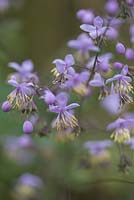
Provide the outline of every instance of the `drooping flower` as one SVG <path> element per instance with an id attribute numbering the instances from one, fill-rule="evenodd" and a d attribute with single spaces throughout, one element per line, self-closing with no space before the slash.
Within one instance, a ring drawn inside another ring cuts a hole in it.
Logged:
<path id="1" fill-rule="evenodd" d="M 89 85 L 93 87 L 103 87 L 104 85 L 104 80 L 100 74 L 96 72 L 93 79 L 89 82 Z"/>
<path id="2" fill-rule="evenodd" d="M 75 75 L 67 81 L 66 81 L 65 85 L 66 83 L 66 87 L 70 89 L 71 88 L 77 93 L 81 95 L 82 96 L 86 96 L 90 94 L 90 88 L 89 88 L 87 83 L 89 78 L 89 73 L 88 71 L 84 71 L 80 73 L 75 73 Z"/>
<path id="3" fill-rule="evenodd" d="M 112 53 L 108 53 L 98 56 L 96 63 L 96 69 L 98 72 L 102 72 L 106 73 L 109 72 L 110 68 L 110 61 L 113 57 Z M 87 68 L 92 69 L 94 65 L 95 60 L 95 56 L 91 58 L 87 65 Z"/>
<path id="4" fill-rule="evenodd" d="M 73 103 L 67 106 L 68 97 L 67 97 L 66 93 L 62 93 L 62 91 L 57 97 L 57 105 L 50 105 L 49 108 L 50 112 L 57 113 L 58 115 L 55 121 L 55 123 L 54 123 L 58 131 L 60 131 L 64 130 L 68 128 L 74 128 L 78 126 L 78 120 L 76 118 L 71 112 L 73 109 L 79 106 L 79 104 L 75 103 Z"/>
<path id="5" fill-rule="evenodd" d="M 20 66 L 19 64 L 15 62 L 11 62 L 9 63 L 9 67 L 12 68 L 18 72 L 13 73 L 13 76 L 12 74 L 11 78 L 14 77 L 20 82 L 32 82 L 33 84 L 37 84 L 39 81 L 38 76 L 33 72 L 34 66 L 32 61 L 30 60 L 25 60 L 25 62 L 24 60 Z"/>
<path id="6" fill-rule="evenodd" d="M 56 66 L 56 69 L 58 74 L 67 74 L 69 71 L 71 67 L 72 69 L 72 67 L 75 63 L 75 61 L 72 55 L 71 54 L 67 54 L 69 55 L 66 55 L 64 60 L 59 59 L 55 59 L 53 62 L 53 64 L 57 65 Z"/>
<path id="7" fill-rule="evenodd" d="M 7 82 L 12 86 L 16 88 L 8 95 L 7 99 L 10 104 L 14 110 L 14 108 L 16 108 L 22 110 L 26 107 L 29 106 L 31 106 L 31 104 L 33 101 L 33 96 L 35 95 L 35 91 L 32 83 L 28 83 L 24 82 L 22 83 L 18 83 L 17 80 L 13 79 L 11 79 Z"/>
<path id="8" fill-rule="evenodd" d="M 46 90 L 45 90 L 44 94 L 41 96 L 42 100 L 43 98 L 45 102 L 50 105 L 55 103 L 56 99 L 56 96 L 48 89 Z"/>
<path id="9" fill-rule="evenodd" d="M 93 21 L 93 25 L 84 24 L 79 27 L 86 32 L 88 32 L 91 38 L 94 39 L 95 39 L 103 35 L 107 29 L 107 26 L 103 26 L 104 21 L 103 20 L 100 16 L 96 16 L 98 17 L 95 17 Z"/>
<path id="10" fill-rule="evenodd" d="M 96 155 L 101 154 L 105 151 L 106 151 L 106 149 L 112 145 L 112 142 L 109 140 L 103 140 L 99 141 L 88 141 L 84 143 L 84 147 L 89 150 L 92 155 Z"/>
<path id="11" fill-rule="evenodd" d="M 114 131 L 111 136 L 111 138 L 113 138 L 115 142 L 122 143 L 126 142 L 126 141 L 130 140 L 130 130 L 134 121 L 133 119 L 127 119 L 119 118 L 114 122 L 110 123 L 107 127 L 108 132 L 109 131 L 114 129 Z"/>
<path id="12" fill-rule="evenodd" d="M 25 134 L 20 137 L 15 136 L 11 136 L 3 137 L 2 140 L 3 147 L 3 151 L 5 155 L 5 156 L 14 161 L 18 164 L 23 165 L 32 165 L 35 160 L 36 154 L 35 149 L 36 151 L 36 146 L 33 141 L 31 137 L 30 136 Z"/>
<path id="13" fill-rule="evenodd" d="M 68 42 L 68 46 L 72 48 L 76 49 L 80 51 L 80 53 L 84 53 L 82 54 L 87 55 L 89 51 L 93 51 L 98 52 L 99 50 L 99 49 L 94 43 L 92 39 L 90 38 L 89 37 L 86 33 L 81 33 L 83 34 L 80 34 L 76 40 L 71 40 Z"/>
<path id="14" fill-rule="evenodd" d="M 43 190 L 44 184 L 42 180 L 39 176 L 29 173 L 26 173 L 24 174 L 23 174 L 19 177 L 18 178 L 16 181 L 16 182 L 14 186 L 13 194 L 13 198 L 17 200 L 19 195 L 19 199 L 21 200 L 26 199 L 38 199 L 36 200 L 42 199 L 43 194 Z"/>
<path id="15" fill-rule="evenodd" d="M 116 115 L 120 113 L 122 109 L 121 108 L 120 103 L 120 99 L 119 94 L 115 93 L 114 90 L 114 86 L 112 83 L 110 94 L 105 97 L 104 98 L 101 102 L 101 106 L 105 109 L 111 114 Z"/>
<path id="16" fill-rule="evenodd" d="M 115 93 L 118 93 L 121 99 L 122 103 L 131 103 L 133 102 L 132 98 L 130 94 L 133 93 L 133 88 L 131 84 L 132 80 L 128 75 L 127 77 L 128 71 L 128 67 L 126 64 L 121 71 L 121 73 L 114 76 L 106 81 L 106 85 L 107 84 L 111 82 L 115 82 L 114 81 L 116 82 L 115 85 L 114 89 Z"/>

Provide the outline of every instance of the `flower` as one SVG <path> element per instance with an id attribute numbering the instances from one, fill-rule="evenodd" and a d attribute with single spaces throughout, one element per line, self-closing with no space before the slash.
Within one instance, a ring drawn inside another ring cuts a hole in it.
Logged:
<path id="1" fill-rule="evenodd" d="M 95 87 L 103 87 L 104 85 L 104 81 L 100 74 L 96 72 L 94 76 L 93 81 L 92 79 L 89 83 L 90 86 Z"/>
<path id="2" fill-rule="evenodd" d="M 107 127 L 107 129 L 108 131 L 114 129 L 114 131 L 111 136 L 111 138 L 113 138 L 115 142 L 122 143 L 126 142 L 126 141 L 130 140 L 130 129 L 132 125 L 134 122 L 134 120 L 132 119 L 127 119 L 119 118 L 114 122 L 110 123 Z"/>
<path id="3" fill-rule="evenodd" d="M 122 103 L 132 103 L 133 101 L 131 95 L 130 97 L 130 93 L 133 93 L 133 88 L 131 84 L 129 83 L 133 81 L 132 80 L 128 75 L 127 77 L 128 71 L 128 65 L 125 65 L 122 69 L 120 74 L 118 74 L 107 80 L 106 79 L 106 84 L 108 84 L 108 83 L 116 81 L 116 83 L 114 89 L 115 93 L 118 93 L 121 99 Z"/>
<path id="4" fill-rule="evenodd" d="M 121 111 L 120 102 L 120 98 L 118 93 L 117 95 L 114 91 L 114 86 L 112 83 L 110 94 L 104 98 L 101 102 L 101 106 L 105 109 L 111 114 L 116 115 L 120 113 Z"/>
<path id="5" fill-rule="evenodd" d="M 67 54 L 69 55 L 66 55 L 64 60 L 59 59 L 55 59 L 53 62 L 53 64 L 55 64 L 56 65 L 57 75 L 62 74 L 66 74 L 70 72 L 71 71 L 68 71 L 72 69 L 71 65 L 72 67 L 75 63 L 73 56 L 71 54 Z"/>
<path id="6" fill-rule="evenodd" d="M 42 198 L 44 184 L 42 180 L 39 176 L 29 173 L 24 173 L 26 174 L 23 174 L 19 177 L 18 178 L 16 181 L 16 183 L 14 187 L 13 195 L 14 199 L 18 199 L 18 195 L 20 200 L 29 199 L 38 199 L 36 200 L 40 199 L 41 196 Z"/>
<path id="7" fill-rule="evenodd" d="M 78 50 L 82 53 L 86 54 L 90 51 L 94 51 L 97 52 L 99 51 L 99 47 L 95 46 L 95 45 L 92 39 L 90 38 L 89 37 L 87 34 L 83 33 L 81 34 L 80 34 L 76 40 L 71 40 L 68 42 L 68 46 L 70 47 Z"/>
<path id="8" fill-rule="evenodd" d="M 88 32 L 91 38 L 94 39 L 95 39 L 103 35 L 107 29 L 107 27 L 105 26 L 103 26 L 103 19 L 101 17 L 97 16 L 98 17 L 95 17 L 93 21 L 93 25 L 84 24 L 79 27 L 86 32 Z"/>
<path id="9" fill-rule="evenodd" d="M 43 100 L 44 98 L 44 101 L 48 104 L 54 104 L 55 100 L 56 102 L 56 97 L 48 88 L 47 91 L 46 89 L 44 93 L 41 97 Z"/>
<path id="10" fill-rule="evenodd" d="M 3 151 L 6 157 L 7 157 L 12 160 L 17 162 L 17 164 L 24 165 L 31 165 L 35 161 L 36 155 L 36 146 L 33 141 L 31 137 L 28 135 L 25 134 L 20 137 L 14 136 L 10 136 L 4 137 L 4 135 L 2 141 L 3 147 Z"/>
<path id="11" fill-rule="evenodd" d="M 105 73 L 109 72 L 110 68 L 110 61 L 113 57 L 112 53 L 108 53 L 104 54 L 100 56 L 98 56 L 96 64 L 96 70 L 99 72 L 105 72 Z M 91 58 L 87 65 L 87 68 L 92 69 L 94 65 L 95 60 L 95 56 Z"/>
<path id="12" fill-rule="evenodd" d="M 100 141 L 88 141 L 84 143 L 84 147 L 89 150 L 92 155 L 96 155 L 101 154 L 106 151 L 106 149 L 112 145 L 112 142 L 109 140 L 102 140 Z"/>
<path id="13" fill-rule="evenodd" d="M 92 10 L 86 9 L 88 10 L 84 9 L 82 9 L 78 11 L 76 15 L 78 19 L 82 21 L 83 23 L 87 24 L 91 24 L 92 23 L 94 18 L 94 14 Z"/>
<path id="14" fill-rule="evenodd" d="M 73 75 L 68 81 L 66 81 L 65 85 L 66 83 L 66 87 L 70 89 L 71 88 L 73 88 L 74 91 L 82 96 L 86 96 L 86 95 L 90 94 L 90 89 L 87 84 L 87 83 L 89 79 L 89 73 L 88 71 L 84 71 L 80 73 L 75 73 L 74 77 Z"/>
<path id="15" fill-rule="evenodd" d="M 59 93 L 57 97 L 56 96 L 57 101 L 57 105 L 49 105 L 49 109 L 51 113 L 52 112 L 59 114 L 58 115 L 54 123 L 58 131 L 64 130 L 68 128 L 76 128 L 74 127 L 78 126 L 78 121 L 75 116 L 71 113 L 72 109 L 73 109 L 79 106 L 79 104 L 75 103 L 73 103 L 67 106 L 68 97 L 66 96 L 69 96 L 65 93 L 61 93 L 63 92 Z"/>
<path id="16" fill-rule="evenodd" d="M 27 82 L 29 81 L 35 83 L 33 84 L 37 84 L 39 81 L 39 80 L 36 74 L 34 73 L 33 72 L 34 66 L 32 61 L 30 60 L 25 60 L 25 62 L 24 60 L 20 66 L 19 64 L 15 62 L 11 62 L 8 64 L 10 68 L 12 68 L 17 71 L 17 72 L 12 75 L 11 78 L 14 77 L 19 81 L 23 82 Z"/>
<path id="17" fill-rule="evenodd" d="M 33 96 L 35 95 L 35 91 L 32 83 L 28 83 L 24 82 L 22 83 L 18 83 L 17 80 L 13 79 L 11 79 L 8 81 L 9 85 L 11 85 L 15 87 L 15 89 L 8 95 L 7 99 L 9 103 L 12 107 L 13 109 L 15 108 L 20 109 L 22 110 L 28 106 L 31 106 L 31 104 L 33 101 Z"/>

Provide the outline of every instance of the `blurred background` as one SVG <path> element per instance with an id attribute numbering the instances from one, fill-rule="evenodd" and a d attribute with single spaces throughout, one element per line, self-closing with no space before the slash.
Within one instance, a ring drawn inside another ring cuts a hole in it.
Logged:
<path id="1" fill-rule="evenodd" d="M 22 122 L 19 114 L 14 112 L 7 114 L 0 112 L 0 132 L 1 136 L 0 159 L 0 200 L 8 200 L 12 199 L 23 200 L 54 200 L 69 200 L 74 199 L 78 200 L 99 199 L 103 200 L 107 198 L 111 199 L 134 200 L 134 184 L 122 183 L 111 181 L 99 183 L 95 183 L 96 178 L 107 179 L 114 177 L 130 179 L 134 178 L 134 169 L 128 174 L 119 173 L 117 165 L 119 157 L 116 146 L 111 152 L 112 161 L 108 162 L 109 168 L 105 167 L 100 169 L 95 166 L 93 170 L 89 170 L 88 165 L 85 161 L 86 153 L 81 148 L 81 142 L 89 138 L 98 139 L 104 139 L 110 136 L 100 131 L 100 133 L 93 131 L 96 123 L 101 126 L 103 130 L 108 120 L 104 117 L 106 113 L 101 111 L 97 105 L 97 100 L 95 96 L 95 99 L 91 99 L 90 105 L 85 103 L 83 110 L 83 117 L 90 117 L 94 114 L 91 121 L 91 131 L 93 136 L 88 133 L 81 137 L 81 141 L 65 142 L 64 141 L 58 142 L 52 137 L 42 137 L 34 136 L 32 141 L 27 138 L 16 139 L 16 136 L 23 137 L 22 128 Z M 6 84 L 7 76 L 11 71 L 8 67 L 8 62 L 14 61 L 21 62 L 26 59 L 30 59 L 34 62 L 36 70 L 41 79 L 43 85 L 49 82 L 50 71 L 53 67 L 51 62 L 56 58 L 62 58 L 71 51 L 66 47 L 67 41 L 77 36 L 80 32 L 79 27 L 80 23 L 76 18 L 76 11 L 83 8 L 91 8 L 95 11 L 96 15 L 103 14 L 103 0 L 15 0 L 0 0 L 0 102 L 1 104 L 12 89 Z M 86 170 L 79 166 L 85 166 Z M 40 107 L 42 110 L 43 103 Z M 19 153 L 20 146 L 22 148 Z M 32 176 L 29 174 L 35 174 Z"/>

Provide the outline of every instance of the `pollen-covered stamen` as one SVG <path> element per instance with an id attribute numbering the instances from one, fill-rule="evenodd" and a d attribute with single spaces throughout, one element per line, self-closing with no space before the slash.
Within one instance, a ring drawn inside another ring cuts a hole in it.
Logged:
<path id="1" fill-rule="evenodd" d="M 133 88 L 133 86 L 129 83 L 128 82 L 123 80 L 123 81 L 118 82 L 115 86 L 115 92 L 118 93 L 119 91 L 120 94 L 129 93 L 134 93 Z"/>
<path id="2" fill-rule="evenodd" d="M 72 114 L 66 111 L 61 113 L 60 113 L 57 118 L 56 121 L 56 127 L 58 131 L 64 130 L 68 128 L 74 128 L 78 126 L 78 121 L 76 117 Z"/>
<path id="3" fill-rule="evenodd" d="M 125 104 L 126 102 L 128 104 L 133 103 L 133 99 L 130 95 L 126 94 L 122 94 L 124 95 L 120 95 L 120 98 L 121 106 Z"/>
<path id="4" fill-rule="evenodd" d="M 15 91 L 11 93 L 10 93 L 7 98 L 10 103 L 11 104 L 13 109 L 16 109 L 14 108 L 19 109 L 20 109 L 24 106 L 30 101 L 31 101 L 32 97 L 28 95 L 21 92 L 22 91 L 17 92 L 19 91 Z"/>
<path id="5" fill-rule="evenodd" d="M 81 96 L 85 96 L 88 92 L 88 88 L 87 88 L 86 84 L 81 84 L 83 83 L 79 84 L 80 85 L 76 86 L 73 88 L 75 92 L 81 95 Z"/>
<path id="6" fill-rule="evenodd" d="M 59 75 L 59 74 L 56 68 L 53 68 L 51 71 L 52 74 L 56 77 L 60 76 Z"/>
<path id="7" fill-rule="evenodd" d="M 127 128 L 123 128 L 121 129 L 117 129 L 112 133 L 111 138 L 113 138 L 115 142 L 122 143 L 123 143 L 129 140 L 130 138 L 130 132 Z"/>

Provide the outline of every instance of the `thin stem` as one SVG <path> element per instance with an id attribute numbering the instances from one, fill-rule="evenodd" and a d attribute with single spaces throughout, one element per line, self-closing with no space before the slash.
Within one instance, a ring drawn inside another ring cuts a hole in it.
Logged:
<path id="1" fill-rule="evenodd" d="M 103 183 L 110 183 L 114 182 L 117 183 L 121 183 L 134 184 L 134 180 L 128 180 L 113 178 L 109 178 L 111 179 L 99 179 L 92 182 L 90 182 L 90 184 L 94 184 Z"/>

